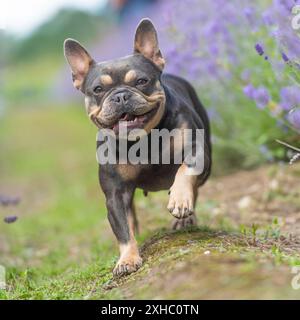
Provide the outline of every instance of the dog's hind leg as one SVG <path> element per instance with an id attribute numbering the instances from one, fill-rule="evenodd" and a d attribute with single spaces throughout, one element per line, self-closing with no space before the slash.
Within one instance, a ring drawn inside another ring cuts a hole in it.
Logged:
<path id="1" fill-rule="evenodd" d="M 135 206 L 133 201 L 132 200 L 132 204 L 130 212 L 128 213 L 128 217 L 129 223 L 132 223 L 132 229 L 134 230 L 134 234 L 137 235 L 139 234 L 139 225 L 137 217 L 136 212 Z"/>

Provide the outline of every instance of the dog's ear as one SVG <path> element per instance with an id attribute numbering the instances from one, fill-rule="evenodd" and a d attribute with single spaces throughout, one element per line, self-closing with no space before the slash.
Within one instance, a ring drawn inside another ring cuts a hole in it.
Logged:
<path id="1" fill-rule="evenodd" d="M 135 34 L 134 47 L 134 52 L 139 53 L 149 59 L 161 70 L 163 70 L 165 63 L 164 59 L 159 48 L 157 33 L 153 24 L 150 19 L 145 18 L 141 20 L 138 26 Z"/>
<path id="2" fill-rule="evenodd" d="M 87 51 L 80 43 L 75 40 L 71 39 L 66 39 L 64 43 L 64 54 L 70 66 L 72 71 L 73 83 L 76 89 L 81 89 L 82 85 L 87 74 L 90 68 L 95 62 L 91 57 Z"/>

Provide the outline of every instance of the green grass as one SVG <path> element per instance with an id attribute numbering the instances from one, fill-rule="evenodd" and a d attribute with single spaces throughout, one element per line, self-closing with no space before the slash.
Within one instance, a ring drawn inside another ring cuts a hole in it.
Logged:
<path id="1" fill-rule="evenodd" d="M 60 59 L 51 57 L 37 57 L 34 62 L 20 63 L 15 66 L 7 66 L 3 71 L 3 77 L 5 80 L 1 89 L 7 102 L 11 105 L 18 108 L 22 105 L 30 105 L 39 103 L 43 105 L 43 101 L 48 101 L 53 94 L 52 90 L 55 85 L 57 77 L 61 68 L 63 61 L 64 61 L 62 56 Z"/>
<path id="2" fill-rule="evenodd" d="M 97 164 L 95 158 L 95 142 L 96 132 L 87 120 L 83 110 L 77 107 L 69 108 L 60 107 L 21 111 L 13 116 L 10 114 L 2 120 L 0 132 L 1 155 L 1 193 L 20 194 L 22 198 L 22 202 L 19 208 L 1 208 L 1 216 L 15 212 L 20 219 L 14 224 L 8 225 L 1 222 L 0 227 L 1 240 L 3 241 L 4 253 L 1 254 L 0 263 L 8 268 L 8 278 L 11 285 L 7 294 L 10 297 L 29 298 L 28 289 L 34 287 L 33 283 L 49 281 L 51 284 L 54 277 L 59 277 L 64 272 L 69 273 L 72 269 L 80 277 L 84 275 L 79 270 L 96 259 L 100 274 L 102 272 L 107 259 L 112 259 L 117 254 L 105 219 L 106 213 L 103 196 L 99 191 L 97 177 Z M 44 298 L 50 293 L 44 292 Z M 36 297 L 41 297 L 41 292 Z"/>
<path id="3" fill-rule="evenodd" d="M 228 288 L 224 287 L 223 297 L 255 297 L 258 287 L 265 291 L 264 297 L 296 298 L 298 293 L 290 289 L 289 280 L 290 274 L 289 265 L 295 265 L 299 259 L 294 249 L 288 253 L 272 238 L 274 234 L 278 234 L 277 225 L 270 225 L 269 235 L 274 243 L 271 247 L 263 241 L 252 243 L 254 231 L 248 225 L 240 233 L 228 218 L 222 217 L 212 224 L 211 212 L 219 205 L 214 199 L 202 199 L 198 207 L 201 227 L 183 232 L 169 232 L 168 228 L 171 218 L 166 209 L 167 193 L 150 194 L 147 199 L 137 192 L 137 206 L 143 232 L 138 237 L 145 263 L 138 273 L 120 280 L 113 280 L 111 272 L 118 256 L 117 244 L 107 221 L 104 197 L 98 186 L 95 146 L 96 130 L 89 122 L 82 107 L 74 106 L 49 106 L 41 108 L 23 108 L 9 111 L 0 121 L 0 194 L 21 195 L 22 201 L 18 207 L 0 207 L 0 264 L 7 268 L 7 291 L 0 291 L 1 299 L 74 299 L 149 298 L 158 297 L 177 298 L 214 297 L 210 291 L 227 282 Z M 178 280 L 178 286 L 169 290 L 161 288 L 162 283 L 170 283 L 170 276 Z M 19 218 L 14 224 L 5 224 L 2 218 L 15 213 Z M 284 284 L 281 289 L 271 280 L 280 276 Z M 211 250 L 211 257 L 203 259 L 205 250 Z M 187 280 L 182 284 L 182 273 Z M 217 277 L 221 273 L 225 278 Z"/>

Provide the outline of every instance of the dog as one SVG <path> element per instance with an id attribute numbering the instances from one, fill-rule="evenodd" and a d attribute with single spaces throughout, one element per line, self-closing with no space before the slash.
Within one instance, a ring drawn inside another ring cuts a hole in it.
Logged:
<path id="1" fill-rule="evenodd" d="M 73 85 L 85 95 L 86 110 L 89 117 L 99 130 L 108 129 L 116 134 L 116 141 L 120 140 L 120 131 L 125 125 L 129 132 L 141 128 L 146 134 L 146 138 L 150 139 L 154 129 L 180 130 L 189 129 L 193 131 L 200 129 L 204 130 L 204 138 L 203 151 L 204 155 L 203 170 L 197 174 L 186 174 L 193 167 L 183 159 L 181 164 L 170 161 L 170 164 L 156 163 L 137 164 L 127 163 L 100 164 L 98 173 L 100 185 L 105 195 L 109 223 L 119 243 L 120 257 L 113 271 L 114 276 L 121 276 L 134 272 L 143 264 L 134 235 L 137 230 L 137 221 L 134 208 L 133 199 L 134 193 L 137 188 L 144 190 L 145 195 L 150 191 L 169 190 L 169 196 L 168 209 L 174 217 L 173 229 L 177 229 L 196 224 L 196 217 L 194 211 L 198 188 L 206 182 L 211 173 L 211 148 L 209 119 L 205 110 L 198 98 L 194 89 L 189 82 L 180 77 L 163 72 L 165 61 L 159 47 L 157 32 L 151 20 L 146 18 L 138 24 L 135 35 L 133 54 L 114 60 L 97 63 L 80 43 L 72 39 L 66 39 L 64 43 L 64 54 L 71 68 Z M 175 144 L 175 136 L 170 145 L 171 151 L 182 153 L 182 149 Z M 158 152 L 160 156 L 164 151 L 164 147 L 161 143 Z M 128 140 L 128 148 L 137 142 Z M 193 148 L 197 145 L 193 140 Z"/>

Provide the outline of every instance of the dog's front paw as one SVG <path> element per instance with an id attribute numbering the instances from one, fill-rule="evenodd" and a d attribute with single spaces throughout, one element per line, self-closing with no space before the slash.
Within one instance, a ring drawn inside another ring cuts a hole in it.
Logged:
<path id="1" fill-rule="evenodd" d="M 122 256 L 119 260 L 113 271 L 113 275 L 117 277 L 127 275 L 136 271 L 142 266 L 142 258 L 138 255 L 131 255 L 122 258 Z"/>
<path id="2" fill-rule="evenodd" d="M 189 216 L 185 218 L 179 219 L 173 219 L 172 226 L 171 226 L 173 230 L 181 230 L 189 227 L 196 226 L 197 224 L 197 219 L 195 215 L 195 213 L 194 213 Z"/>
<path id="3" fill-rule="evenodd" d="M 175 218 L 180 219 L 187 217 L 192 214 L 193 214 L 194 210 L 194 195 L 192 190 L 188 190 L 181 189 L 174 187 L 172 187 L 170 191 L 169 202 L 167 207 L 169 211 Z"/>

